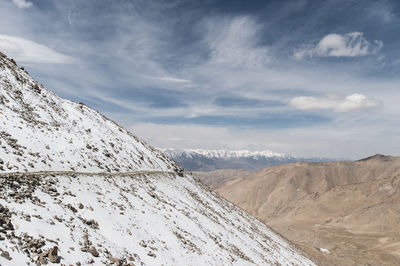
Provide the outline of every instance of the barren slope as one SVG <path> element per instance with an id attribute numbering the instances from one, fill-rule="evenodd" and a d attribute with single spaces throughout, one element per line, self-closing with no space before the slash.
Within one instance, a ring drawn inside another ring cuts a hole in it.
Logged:
<path id="1" fill-rule="evenodd" d="M 378 155 L 355 162 L 305 163 L 296 163 L 266 168 L 260 171 L 252 172 L 250 177 L 232 180 L 219 187 L 216 191 L 223 196 L 251 213 L 282 234 L 320 259 L 326 264 L 351 264 L 395 265 L 400 263 L 400 158 Z"/>
<path id="2" fill-rule="evenodd" d="M 253 172 L 249 171 L 239 170 L 229 169 L 225 169 L 227 170 L 219 170 L 208 172 L 192 172 L 193 176 L 197 178 L 200 182 L 214 190 L 229 181 L 232 180 L 236 179 L 250 177 Z"/>

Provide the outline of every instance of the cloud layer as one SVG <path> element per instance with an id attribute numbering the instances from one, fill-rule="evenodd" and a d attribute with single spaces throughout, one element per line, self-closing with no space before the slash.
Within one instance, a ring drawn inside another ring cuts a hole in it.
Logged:
<path id="1" fill-rule="evenodd" d="M 12 0 L 12 3 L 17 6 L 17 7 L 22 9 L 24 8 L 28 8 L 33 6 L 33 3 L 29 2 L 30 1 L 20 0 Z"/>
<path id="2" fill-rule="evenodd" d="M 298 60 L 309 57 L 319 56 L 324 57 L 352 57 L 363 56 L 376 53 L 383 47 L 383 42 L 376 40 L 371 43 L 371 42 L 366 39 L 361 32 L 353 32 L 342 35 L 333 33 L 325 36 L 315 45 L 310 47 L 302 48 L 295 50 L 294 57 Z"/>
<path id="3" fill-rule="evenodd" d="M 334 96 L 322 98 L 306 96 L 295 97 L 290 101 L 290 105 L 301 110 L 315 110 L 330 109 L 336 112 L 356 112 L 381 107 L 381 103 L 377 101 L 369 99 L 365 96 L 361 94 L 352 94 L 342 98 Z"/>
<path id="4" fill-rule="evenodd" d="M 22 63 L 69 63 L 73 62 L 73 58 L 62 54 L 55 51 L 41 44 L 28 40 L 18 37 L 0 34 L 0 51 L 4 52 L 10 57 Z"/>

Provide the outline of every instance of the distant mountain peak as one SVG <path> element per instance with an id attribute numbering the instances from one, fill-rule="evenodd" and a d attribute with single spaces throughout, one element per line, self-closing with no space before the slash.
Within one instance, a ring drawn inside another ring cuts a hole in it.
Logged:
<path id="1" fill-rule="evenodd" d="M 360 159 L 359 161 L 378 160 L 381 161 L 391 160 L 390 159 L 395 157 L 387 155 L 379 154 L 375 154 L 375 155 L 367 157 L 367 158 Z"/>
<path id="2" fill-rule="evenodd" d="M 182 166 L 186 171 L 212 171 L 222 169 L 258 170 L 269 166 L 300 161 L 314 162 L 325 161 L 331 161 L 331 159 L 321 158 L 298 158 L 287 154 L 274 152 L 269 150 L 261 151 L 235 150 L 217 150 L 195 149 L 161 149 L 165 154 Z"/>
<path id="3" fill-rule="evenodd" d="M 264 157 L 269 158 L 273 157 L 288 158 L 294 156 L 287 155 L 283 153 L 277 153 L 270 150 L 259 151 L 239 150 L 230 150 L 218 149 L 214 150 L 198 149 L 175 149 L 170 148 L 166 149 L 160 149 L 167 154 L 179 154 L 189 156 L 197 155 L 201 155 L 210 158 L 228 158 L 251 157 Z"/>

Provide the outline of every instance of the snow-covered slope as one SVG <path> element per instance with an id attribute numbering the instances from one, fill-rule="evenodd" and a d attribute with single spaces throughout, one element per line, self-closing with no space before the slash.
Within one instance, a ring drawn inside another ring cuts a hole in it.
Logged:
<path id="1" fill-rule="evenodd" d="M 33 80 L 11 60 L 0 54 L 0 247 L 0 265 L 24 265 L 28 263 L 44 264 L 49 262 L 78 265 L 94 264 L 99 265 L 239 265 L 258 264 L 308 265 L 313 264 L 286 241 L 250 215 L 209 191 L 191 176 L 183 174 L 182 169 L 159 151 L 151 147 L 100 114 L 83 105 L 63 100 Z"/>
<path id="2" fill-rule="evenodd" d="M 11 224 L 0 221 L 4 230 L 0 229 L 0 248 L 0 253 L 7 251 L 11 261 L 0 256 L 0 265 L 23 265 L 27 262 L 35 262 L 39 260 L 51 260 L 47 252 L 56 246 L 58 251 L 57 257 L 61 263 L 70 264 L 80 263 L 86 265 L 93 262 L 97 265 L 118 261 L 117 265 L 126 265 L 131 262 L 135 265 L 220 265 L 273 265 L 277 263 L 284 265 L 313 265 L 312 261 L 304 257 L 283 239 L 253 217 L 204 188 L 190 176 L 181 177 L 175 174 L 63 174 L 27 174 L 20 175 L 16 173 L 1 177 L 0 194 L 0 205 L 2 216 L 10 217 Z"/>
<path id="3" fill-rule="evenodd" d="M 46 170 L 100 172 L 123 172 L 141 170 L 153 170 L 174 171 L 179 167 L 161 153 L 102 115 L 84 105 L 62 99 L 37 82 L 11 60 L 0 53 L 0 171 L 23 171 Z"/>

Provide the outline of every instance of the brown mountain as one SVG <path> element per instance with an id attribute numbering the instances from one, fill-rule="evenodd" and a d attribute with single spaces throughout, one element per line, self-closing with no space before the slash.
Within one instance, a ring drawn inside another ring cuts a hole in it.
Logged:
<path id="1" fill-rule="evenodd" d="M 214 190 L 215 190 L 229 181 L 234 180 L 241 178 L 246 178 L 252 175 L 253 173 L 252 171 L 248 171 L 236 169 L 226 169 L 224 170 L 217 170 L 209 172 L 192 172 L 192 173 L 195 177 L 199 179 L 200 182 Z"/>
<path id="2" fill-rule="evenodd" d="M 229 179 L 229 173 L 224 174 L 219 173 L 227 182 L 220 184 L 213 182 L 218 193 L 257 217 L 312 255 L 324 265 L 400 265 L 400 157 L 376 155 L 365 159 L 357 161 L 311 163 L 301 162 L 269 167 L 262 170 L 244 173 L 242 177 Z"/>

